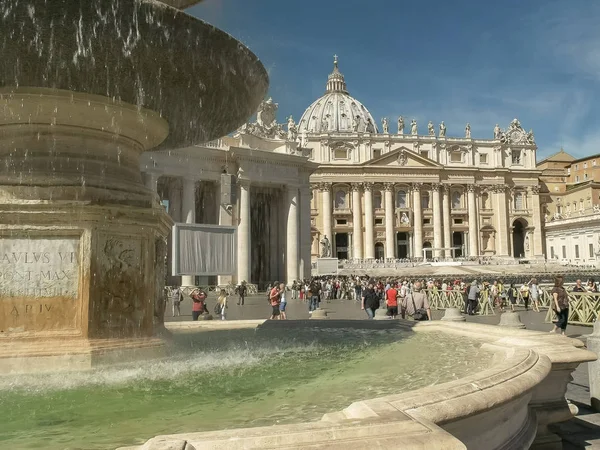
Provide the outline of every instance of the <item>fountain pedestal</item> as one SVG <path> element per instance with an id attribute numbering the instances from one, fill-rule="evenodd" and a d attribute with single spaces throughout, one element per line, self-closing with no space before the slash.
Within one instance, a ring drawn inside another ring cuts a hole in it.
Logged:
<path id="1" fill-rule="evenodd" d="M 85 368 L 108 357 L 143 356 L 162 347 L 162 341 L 153 337 L 154 322 L 162 323 L 162 289 L 167 238 L 172 222 L 152 191 L 143 186 L 139 169 L 139 157 L 142 152 L 158 145 L 168 134 L 168 124 L 154 112 L 98 96 L 47 89 L 16 89 L 0 94 L 0 234 L 0 372 L 46 368 Z"/>

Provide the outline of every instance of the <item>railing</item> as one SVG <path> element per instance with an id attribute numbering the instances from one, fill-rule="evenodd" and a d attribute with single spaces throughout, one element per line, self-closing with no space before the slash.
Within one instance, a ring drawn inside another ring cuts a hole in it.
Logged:
<path id="1" fill-rule="evenodd" d="M 569 306 L 568 324 L 577 325 L 592 325 L 598 318 L 600 314 L 600 293 L 576 292 L 568 292 Z M 546 322 L 554 322 L 557 318 L 553 308 L 549 307 L 546 317 Z M 549 292 L 546 293 L 548 305 L 551 305 L 553 301 L 552 296 Z"/>
<path id="2" fill-rule="evenodd" d="M 439 290 L 425 290 L 428 300 L 431 309 L 442 310 L 449 308 L 457 308 L 462 312 L 466 312 L 466 307 L 464 297 L 465 291 L 453 289 L 445 291 Z M 488 299 L 487 291 L 484 291 L 478 300 L 478 306 L 475 313 L 479 315 L 493 315 L 495 314 L 492 306 Z"/>
<path id="3" fill-rule="evenodd" d="M 189 296 L 194 289 L 198 288 L 203 290 L 209 295 L 214 292 L 217 297 L 221 289 L 225 289 L 228 296 L 234 295 L 236 293 L 237 285 L 231 284 L 218 286 L 219 285 L 199 286 L 188 286 L 181 288 L 184 297 Z M 247 291 L 247 295 L 255 295 L 258 293 L 258 289 L 256 285 L 247 283 L 246 285 Z M 179 286 L 166 286 L 165 291 L 169 299 L 174 289 L 179 288 Z"/>

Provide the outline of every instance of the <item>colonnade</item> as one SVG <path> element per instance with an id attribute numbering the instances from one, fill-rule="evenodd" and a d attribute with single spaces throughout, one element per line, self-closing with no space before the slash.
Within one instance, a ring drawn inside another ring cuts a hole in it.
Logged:
<path id="1" fill-rule="evenodd" d="M 478 185 L 474 184 L 454 185 L 443 183 L 432 183 L 425 185 L 419 182 L 411 183 L 407 191 L 411 193 L 412 201 L 403 208 L 398 208 L 395 199 L 397 184 L 388 182 L 376 186 L 383 192 L 382 206 L 384 210 L 385 244 L 385 258 L 397 258 L 396 232 L 408 232 L 411 243 L 411 257 L 422 258 L 424 242 L 431 244 L 433 258 L 453 258 L 453 231 L 462 231 L 464 238 L 464 256 L 475 257 L 481 256 L 488 248 L 482 248 L 482 228 L 492 235 L 494 256 L 511 256 L 511 215 L 512 209 L 508 201 L 510 188 L 505 185 Z M 376 255 L 375 209 L 373 203 L 373 191 L 376 185 L 372 182 L 350 183 L 352 222 L 352 259 L 374 259 Z M 533 238 L 533 246 L 529 256 L 543 254 L 539 198 L 539 187 L 527 187 L 532 204 L 526 213 Z M 325 182 L 316 185 L 321 192 L 322 234 L 334 241 L 334 210 L 332 202 L 332 183 Z M 466 206 L 452 205 L 451 193 L 458 186 Z M 410 219 L 410 224 L 398 224 L 396 218 L 404 212 Z M 426 211 L 423 210 L 422 197 L 426 191 L 430 197 Z M 455 225 L 453 217 L 465 218 L 465 224 Z M 484 192 L 488 198 L 484 206 L 481 196 Z M 431 219 L 424 230 L 424 217 Z M 482 211 L 486 212 L 486 222 L 482 221 Z M 405 190 L 407 185 L 398 183 Z"/>

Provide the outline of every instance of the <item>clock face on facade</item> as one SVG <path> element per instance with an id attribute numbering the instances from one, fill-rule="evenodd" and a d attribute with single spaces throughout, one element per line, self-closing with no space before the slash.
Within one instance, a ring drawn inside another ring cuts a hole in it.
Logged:
<path id="1" fill-rule="evenodd" d="M 520 129 L 513 129 L 508 132 L 508 135 L 510 142 L 515 143 L 520 143 L 526 140 L 526 135 L 524 131 Z"/>

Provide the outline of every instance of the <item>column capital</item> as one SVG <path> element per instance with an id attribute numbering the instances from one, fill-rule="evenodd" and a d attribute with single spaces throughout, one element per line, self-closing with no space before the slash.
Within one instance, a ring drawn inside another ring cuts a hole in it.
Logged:
<path id="1" fill-rule="evenodd" d="M 432 183 L 431 185 L 432 191 L 437 192 L 439 191 L 442 185 L 439 183 Z"/>
<path id="2" fill-rule="evenodd" d="M 363 182 L 362 184 L 364 192 L 368 191 L 372 191 L 375 183 L 373 182 Z"/>
<path id="3" fill-rule="evenodd" d="M 415 182 L 411 184 L 411 187 L 413 191 L 420 191 L 423 185 L 423 183 L 419 182 Z"/>
<path id="4" fill-rule="evenodd" d="M 500 185 L 494 185 L 490 188 L 496 193 L 500 193 L 501 194 L 506 193 L 507 189 L 507 186 L 502 184 L 498 184 Z"/>
<path id="5" fill-rule="evenodd" d="M 442 184 L 442 189 L 444 194 L 448 194 L 450 192 L 451 186 L 450 184 Z"/>
<path id="6" fill-rule="evenodd" d="M 352 192 L 360 192 L 360 191 L 362 187 L 362 183 L 351 183 L 351 188 Z"/>
<path id="7" fill-rule="evenodd" d="M 310 186 L 314 188 L 312 189 L 317 189 L 323 192 L 330 191 L 331 191 L 332 187 L 332 183 L 330 182 L 321 182 L 313 184 Z"/>
<path id="8" fill-rule="evenodd" d="M 395 188 L 395 183 L 391 182 L 385 182 L 384 184 L 383 182 L 384 191 L 389 192 L 393 192 Z"/>
<path id="9" fill-rule="evenodd" d="M 476 192 L 477 186 L 474 184 L 467 184 L 466 186 L 467 192 L 471 193 L 472 192 Z"/>
<path id="10" fill-rule="evenodd" d="M 540 192 L 540 186 L 538 185 L 534 186 L 530 186 L 529 188 L 530 192 L 534 195 L 538 195 Z"/>

